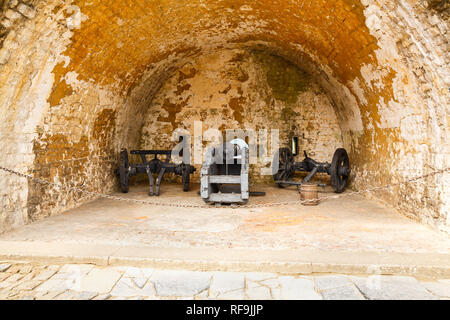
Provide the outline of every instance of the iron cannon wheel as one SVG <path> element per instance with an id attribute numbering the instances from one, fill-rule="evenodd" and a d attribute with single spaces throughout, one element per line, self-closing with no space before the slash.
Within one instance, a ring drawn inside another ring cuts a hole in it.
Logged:
<path id="1" fill-rule="evenodd" d="M 123 193 L 128 193 L 129 191 L 129 183 L 130 175 L 129 170 L 128 153 L 127 149 L 122 149 L 120 153 L 119 164 L 119 173 L 120 183 L 121 189 Z"/>
<path id="2" fill-rule="evenodd" d="M 333 188 L 336 193 L 342 193 L 345 189 L 348 183 L 349 176 L 350 172 L 350 167 L 349 158 L 346 150 L 342 148 L 337 149 L 333 157 L 332 163 L 330 167 L 331 183 Z"/>
<path id="3" fill-rule="evenodd" d="M 279 170 L 274 176 L 275 181 L 288 181 L 292 179 L 294 175 L 294 164 L 295 166 L 293 154 L 289 148 L 280 148 L 278 152 L 275 154 L 274 161 L 279 161 Z M 285 188 L 289 186 L 288 184 L 278 183 L 279 188 Z"/>
<path id="4" fill-rule="evenodd" d="M 182 171 L 182 178 L 183 190 L 184 192 L 188 192 L 190 188 L 190 182 L 191 166 L 187 164 L 183 164 Z"/>

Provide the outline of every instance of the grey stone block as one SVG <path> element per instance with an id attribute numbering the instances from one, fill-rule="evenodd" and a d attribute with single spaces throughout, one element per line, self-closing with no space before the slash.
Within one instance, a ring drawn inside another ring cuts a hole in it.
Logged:
<path id="1" fill-rule="evenodd" d="M 79 264 L 66 264 L 51 278 L 54 279 L 64 279 L 62 280 L 71 279 L 80 279 L 89 273 L 94 267 L 93 265 Z"/>
<path id="2" fill-rule="evenodd" d="M 49 266 L 49 267 L 43 270 L 34 277 L 34 280 L 44 281 L 47 280 L 54 275 L 55 275 L 59 268 L 60 267 L 54 266 Z"/>
<path id="3" fill-rule="evenodd" d="M 72 289 L 72 288 L 76 287 L 76 283 L 73 282 L 69 280 L 57 279 L 50 279 L 44 282 L 36 288 L 35 289 L 36 291 L 47 292 L 57 292 L 55 291 L 62 292 Z"/>
<path id="4" fill-rule="evenodd" d="M 245 277 L 244 273 L 224 272 L 218 272 L 213 274 L 211 285 L 210 292 L 211 297 L 218 297 L 225 294 L 225 293 L 229 293 L 234 291 L 243 290 L 245 285 Z"/>
<path id="5" fill-rule="evenodd" d="M 110 294 L 103 294 L 98 296 L 94 298 L 92 299 L 94 300 L 107 300 L 112 297 L 111 296 Z"/>
<path id="6" fill-rule="evenodd" d="M 187 297 L 196 295 L 209 288 L 212 274 L 203 272 L 177 271 L 156 271 L 150 279 L 156 289 L 156 293 L 158 296 L 173 297 Z"/>
<path id="7" fill-rule="evenodd" d="M 433 294 L 442 298 L 450 298 L 450 283 L 436 282 L 425 282 L 421 284 L 429 291 Z"/>
<path id="8" fill-rule="evenodd" d="M 312 280 L 304 278 L 284 277 L 280 277 L 279 279 L 281 287 L 281 299 L 286 300 L 321 300 L 322 298 L 320 294 L 315 291 L 314 284 Z"/>
<path id="9" fill-rule="evenodd" d="M 339 275 L 334 275 L 330 276 L 326 276 L 314 277 L 314 280 L 316 288 L 320 291 L 335 288 L 346 286 L 352 284 L 351 280 L 348 277 Z"/>
<path id="10" fill-rule="evenodd" d="M 91 292 L 97 292 L 103 294 L 110 292 L 121 276 L 119 272 L 108 269 L 109 268 L 103 269 L 99 269 L 95 268 L 83 278 L 81 279 L 80 284 L 80 290 L 76 291 Z"/>
<path id="11" fill-rule="evenodd" d="M 4 272 L 8 270 L 11 266 L 11 264 L 0 264 L 0 272 Z"/>
<path id="12" fill-rule="evenodd" d="M 15 287 L 15 290 L 24 291 L 29 291 L 33 290 L 42 283 L 40 281 L 32 280 L 30 281 L 24 281 L 19 284 L 19 285 Z"/>
<path id="13" fill-rule="evenodd" d="M 142 268 L 128 267 L 123 277 L 127 278 L 131 278 L 135 286 L 136 286 L 141 289 L 145 286 L 149 278 L 153 273 L 155 271 L 152 269 Z"/>
<path id="14" fill-rule="evenodd" d="M 111 295 L 115 297 L 127 297 L 136 296 L 140 294 L 140 288 L 136 287 L 132 279 L 127 277 L 128 278 L 122 277 L 114 287 L 111 292 Z"/>
<path id="15" fill-rule="evenodd" d="M 98 293 L 90 292 L 78 292 L 69 290 L 56 297 L 56 300 L 90 300 L 94 298 L 98 295 Z"/>
<path id="16" fill-rule="evenodd" d="M 360 293 L 356 287 L 351 283 L 348 284 L 340 287 L 336 287 L 327 289 L 320 292 L 323 297 L 324 300 L 365 300 L 364 296 Z"/>
<path id="17" fill-rule="evenodd" d="M 265 273 L 253 272 L 249 272 L 245 274 L 247 280 L 256 281 L 256 282 L 261 281 L 267 280 L 269 279 L 273 279 L 278 277 L 278 275 L 274 273 Z"/>
<path id="18" fill-rule="evenodd" d="M 155 291 L 151 282 L 147 282 L 147 284 L 141 288 L 137 285 L 134 278 L 126 277 L 122 277 L 119 281 L 114 287 L 111 292 L 111 295 L 115 297 L 124 297 L 147 296 L 151 296 L 149 297 L 155 296 Z"/>
<path id="19" fill-rule="evenodd" d="M 252 300 L 268 300 L 272 299 L 271 291 L 270 288 L 263 286 L 252 286 L 254 285 L 250 286 L 246 289 L 246 298 Z"/>
<path id="20" fill-rule="evenodd" d="M 366 298 L 372 300 L 430 300 L 437 299 L 437 297 L 427 291 L 416 279 L 409 277 L 383 276 L 372 276 L 368 278 L 359 278 L 353 277 L 353 281 L 357 287 Z"/>

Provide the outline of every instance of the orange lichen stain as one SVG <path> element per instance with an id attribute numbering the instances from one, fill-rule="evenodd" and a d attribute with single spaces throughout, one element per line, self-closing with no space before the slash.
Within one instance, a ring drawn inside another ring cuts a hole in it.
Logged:
<path id="1" fill-rule="evenodd" d="M 223 90 L 218 92 L 221 94 L 226 94 L 224 95 L 228 94 L 228 92 L 233 88 L 231 87 L 233 86 L 229 85 Z"/>
<path id="2" fill-rule="evenodd" d="M 179 69 L 179 76 L 178 81 L 181 82 L 185 80 L 194 78 L 197 72 L 197 71 L 192 65 L 188 64 L 189 65 L 185 65 L 180 71 Z"/>
<path id="3" fill-rule="evenodd" d="M 78 142 L 71 141 L 70 138 L 63 134 L 45 135 L 41 132 L 33 143 L 33 152 L 35 155 L 33 177 L 49 181 L 54 181 L 56 177 L 62 178 L 75 181 L 78 179 L 84 179 L 85 175 L 83 163 L 88 162 L 88 159 L 65 162 L 61 162 L 67 160 L 83 158 L 89 156 L 88 139 L 86 136 L 82 136 Z M 38 206 L 42 209 L 54 206 L 55 202 L 50 194 L 48 189 L 36 183 L 29 182 L 28 195 L 28 216 L 31 222 L 48 215 L 37 211 Z"/>
<path id="4" fill-rule="evenodd" d="M 113 145 L 117 114 L 115 110 L 109 109 L 105 109 L 98 114 L 93 126 L 92 133 L 92 137 L 95 141 L 96 149 L 102 153 L 97 156 L 105 156 L 105 154 L 109 155 L 113 154 Z"/>
<path id="5" fill-rule="evenodd" d="M 124 216 L 119 218 L 122 220 L 145 220 L 149 218 L 147 216 L 135 217 L 130 217 Z"/>
<path id="6" fill-rule="evenodd" d="M 402 79 L 403 84 L 408 85 L 409 83 L 408 77 L 406 76 L 405 75 Z"/>
<path id="7" fill-rule="evenodd" d="M 342 82 L 350 81 L 360 74 L 360 66 L 364 63 L 375 64 L 374 55 L 370 55 L 376 47 L 376 40 L 365 25 L 364 7 L 358 0 L 339 0 L 330 5 L 328 0 L 317 0 L 293 6 L 291 1 L 255 1 L 245 0 L 229 2 L 225 1 L 203 1 L 195 0 L 188 6 L 178 0 L 158 1 L 146 1 L 124 0 L 120 1 L 106 0 L 75 0 L 72 4 L 79 7 L 82 13 L 89 18 L 81 22 L 81 28 L 74 31 L 71 44 L 63 54 L 71 59 L 67 71 L 77 71 L 81 80 L 91 80 L 104 85 L 110 84 L 126 91 L 136 83 L 149 66 L 173 55 L 181 57 L 188 56 L 199 51 L 204 44 L 208 45 L 208 37 L 224 37 L 224 44 L 227 36 L 233 35 L 233 42 L 252 40 L 266 40 L 277 44 L 283 49 L 292 48 L 291 44 L 299 44 L 308 51 L 316 53 L 322 63 L 330 66 Z M 253 28 L 252 21 L 263 22 L 256 32 L 247 33 L 242 21 L 248 21 L 249 27 Z M 196 45 L 192 45 L 182 39 L 189 37 L 194 38 L 204 35 L 203 40 Z M 244 5 L 251 7 L 254 10 L 234 12 Z M 125 45 L 117 47 L 118 40 Z M 234 7 L 234 11 L 225 10 Z"/>
<path id="8" fill-rule="evenodd" d="M 247 82 L 249 80 L 249 76 L 245 71 L 240 68 L 238 68 L 240 72 L 239 73 L 236 79 L 241 82 L 244 83 L 242 82 Z"/>
<path id="9" fill-rule="evenodd" d="M 94 123 L 92 134 L 94 139 L 100 140 L 104 140 L 105 136 L 113 130 L 115 126 L 116 116 L 116 111 L 111 109 L 105 109 L 99 113 Z"/>
<path id="10" fill-rule="evenodd" d="M 36 140 L 34 142 L 33 150 L 36 156 L 35 161 L 35 165 L 39 167 L 45 166 L 49 163 L 66 160 L 85 157 L 88 156 L 88 140 L 86 136 L 84 136 L 77 142 L 70 141 L 69 137 L 62 134 L 55 134 L 53 135 L 41 136 Z M 85 160 L 80 160 L 81 162 Z"/>
<path id="11" fill-rule="evenodd" d="M 177 91 L 176 89 L 175 93 L 178 97 L 180 95 L 184 92 L 190 89 L 191 87 L 191 85 L 190 84 L 186 84 L 182 85 L 180 83 L 177 87 Z"/>
<path id="12" fill-rule="evenodd" d="M 230 99 L 229 104 L 230 107 L 233 111 L 233 116 L 236 121 L 240 124 L 243 124 L 244 119 L 243 115 L 244 111 L 244 107 L 243 105 L 246 101 L 246 99 L 242 96 L 238 98 L 235 97 Z"/>
<path id="13" fill-rule="evenodd" d="M 111 227 L 126 227 L 130 226 L 126 224 L 114 223 L 110 223 L 108 224 L 104 224 L 104 226 Z"/>
<path id="14" fill-rule="evenodd" d="M 169 99 L 165 99 L 162 106 L 161 107 L 168 113 L 168 117 L 159 116 L 157 120 L 163 122 L 169 122 L 172 124 L 172 128 L 176 130 L 178 123 L 176 119 L 177 118 L 177 114 L 180 113 L 183 108 L 187 105 L 190 98 L 190 95 L 188 98 L 180 103 L 171 103 Z"/>
<path id="15" fill-rule="evenodd" d="M 298 225 L 304 223 L 306 216 L 297 214 L 290 212 L 278 211 L 280 212 L 275 212 L 260 214 L 253 215 L 245 219 L 245 223 L 240 228 L 244 229 L 248 231 L 267 232 L 273 232 L 277 230 L 282 227 L 286 227 Z"/>
<path id="16" fill-rule="evenodd" d="M 61 79 L 65 73 L 64 62 L 56 65 L 53 71 L 55 77 L 53 87 L 50 95 L 48 99 L 50 106 L 54 106 L 59 105 L 62 99 L 73 94 L 73 88 L 66 83 L 65 79 Z"/>
<path id="17" fill-rule="evenodd" d="M 351 153 L 352 162 L 355 167 L 360 167 L 365 166 L 367 170 L 370 170 L 375 173 L 372 177 L 373 183 L 378 185 L 389 183 L 391 175 L 388 171 L 392 166 L 387 164 L 380 166 L 378 159 L 395 159 L 397 154 L 392 148 L 393 143 L 402 141 L 399 128 L 382 128 L 375 124 L 372 129 L 365 129 L 363 134 L 358 139 L 359 150 Z M 374 89 L 364 88 L 366 92 L 373 92 L 370 95 L 366 94 L 368 102 L 367 106 L 362 107 L 362 118 L 366 128 L 371 124 L 381 123 L 381 116 L 377 106 L 382 102 L 387 105 L 392 101 L 399 102 L 394 98 L 393 87 L 393 81 L 397 74 L 394 70 L 390 68 L 388 74 L 382 78 L 383 86 L 379 89 Z M 375 140 L 378 147 L 372 145 Z"/>
<path id="18" fill-rule="evenodd" d="M 57 84 L 53 87 L 52 92 L 48 100 L 50 104 L 50 106 L 54 106 L 59 105 L 61 100 L 66 97 L 71 95 L 73 92 L 73 90 L 71 86 L 67 84 L 65 80 L 63 80 Z"/>

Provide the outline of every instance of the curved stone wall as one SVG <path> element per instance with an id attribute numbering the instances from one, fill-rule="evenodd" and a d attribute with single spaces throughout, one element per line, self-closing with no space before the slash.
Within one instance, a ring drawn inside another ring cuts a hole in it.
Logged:
<path id="1" fill-rule="evenodd" d="M 117 157 L 120 146 L 139 144 L 148 109 L 164 83 L 189 62 L 222 50 L 260 50 L 283 58 L 308 74 L 323 90 L 334 109 L 345 146 L 349 151 L 354 164 L 352 180 L 354 188 L 360 189 L 401 180 L 449 166 L 449 101 L 448 10 L 433 1 L 318 0 L 314 1 L 276 0 L 199 0 L 137 1 L 89 0 L 43 0 L 39 1 L 20 1 L 2 13 L 0 68 L 0 130 L 3 152 L 0 156 L 0 164 L 52 181 L 82 186 L 94 191 L 110 192 L 116 184 L 109 159 Z M 64 190 L 46 189 L 18 178 L 1 174 L 0 208 L 0 230 L 4 230 L 60 212 L 85 201 L 82 195 Z M 434 177 L 417 184 L 399 187 L 374 194 L 409 216 L 443 230 L 449 230 L 449 179 L 448 175 Z M 62 162 L 86 157 L 90 159 Z"/>

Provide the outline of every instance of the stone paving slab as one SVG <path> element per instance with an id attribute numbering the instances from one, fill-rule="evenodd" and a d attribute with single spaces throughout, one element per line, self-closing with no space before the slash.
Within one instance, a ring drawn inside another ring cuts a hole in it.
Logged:
<path id="1" fill-rule="evenodd" d="M 251 300 L 271 300 L 272 298 L 271 290 L 269 287 L 260 285 L 248 285 L 245 294 L 245 298 Z"/>
<path id="2" fill-rule="evenodd" d="M 0 264 L 0 272 L 4 272 L 11 267 L 11 264 L 9 264 L 3 263 L 5 264 Z"/>
<path id="3" fill-rule="evenodd" d="M 439 298 L 425 289 L 425 287 L 418 282 L 415 278 L 410 277 L 388 276 L 372 276 L 367 279 L 353 277 L 352 280 L 360 291 L 367 299 L 374 300 L 434 300 Z"/>
<path id="4" fill-rule="evenodd" d="M 19 284 L 19 285 L 14 287 L 14 290 L 17 291 L 29 291 L 33 290 L 41 284 L 41 281 L 35 280 L 32 280 L 28 281 L 24 281 Z"/>
<path id="5" fill-rule="evenodd" d="M 245 275 L 247 280 L 254 281 L 262 281 L 270 279 L 276 278 L 279 276 L 275 273 L 271 273 L 255 272 L 247 272 Z"/>
<path id="6" fill-rule="evenodd" d="M 111 298 L 112 297 L 111 294 L 101 294 L 103 295 L 99 295 L 92 299 L 93 300 L 107 300 Z"/>
<path id="7" fill-rule="evenodd" d="M 123 276 L 125 278 L 130 278 L 132 282 L 137 288 L 142 289 L 143 289 L 146 284 L 147 284 L 149 277 L 153 274 L 154 270 L 153 269 L 145 268 L 130 267 L 126 268 L 125 273 Z"/>
<path id="8" fill-rule="evenodd" d="M 74 277 L 81 277 L 87 275 L 94 267 L 94 265 L 84 264 L 66 264 L 52 277 L 55 279 L 66 279 Z"/>
<path id="9" fill-rule="evenodd" d="M 421 284 L 430 292 L 436 296 L 437 296 L 450 299 L 450 283 L 438 282 L 425 282 Z"/>
<path id="10" fill-rule="evenodd" d="M 146 285 L 141 288 L 136 284 L 133 278 L 123 276 L 117 283 L 111 291 L 111 295 L 117 297 L 128 297 L 145 296 L 154 297 L 156 293 L 153 284 L 149 281 L 147 281 Z"/>
<path id="11" fill-rule="evenodd" d="M 194 296 L 209 288 L 211 281 L 211 274 L 206 272 L 178 271 L 172 271 L 158 270 L 160 271 L 155 271 L 150 280 L 154 285 L 158 296 L 172 297 L 177 296 L 181 297 Z"/>
<path id="12" fill-rule="evenodd" d="M 103 293 L 102 294 L 110 292 L 114 286 L 121 277 L 122 275 L 118 272 L 108 269 L 92 269 L 86 276 L 81 279 L 80 288 L 78 291 Z"/>
<path id="13" fill-rule="evenodd" d="M 322 298 L 320 294 L 315 290 L 314 283 L 313 279 L 303 278 L 296 278 L 288 276 L 283 276 L 278 278 L 281 286 L 281 298 L 285 300 L 321 300 Z"/>
<path id="14" fill-rule="evenodd" d="M 322 291 L 320 291 L 320 293 L 323 297 L 324 300 L 365 300 L 364 296 L 361 293 L 355 286 L 354 284 L 350 282 L 349 284 L 343 286 L 332 288 L 327 289 Z"/>
<path id="15" fill-rule="evenodd" d="M 7 279 L 10 275 L 11 274 L 5 273 L 0 273 L 0 282 L 2 282 Z"/>
<path id="16" fill-rule="evenodd" d="M 50 279 L 44 282 L 39 286 L 35 288 L 36 291 L 49 292 L 63 292 L 67 290 L 71 290 L 76 287 L 76 282 L 73 282 L 69 280 L 57 279 L 50 278 Z"/>
<path id="17" fill-rule="evenodd" d="M 314 279 L 316 288 L 320 291 L 329 289 L 333 289 L 339 287 L 347 286 L 351 284 L 351 280 L 347 277 L 343 276 L 323 276 L 321 277 L 315 277 Z"/>
<path id="18" fill-rule="evenodd" d="M 245 273 L 221 272 L 217 272 L 212 274 L 212 280 L 210 290 L 210 297 L 221 298 L 226 299 L 231 296 L 242 295 L 242 297 L 244 293 L 245 281 Z"/>
<path id="19" fill-rule="evenodd" d="M 216 297 L 212 296 L 209 296 L 209 298 L 215 298 L 219 300 L 243 300 L 245 297 L 245 290 L 244 288 L 240 288 L 240 289 L 225 292 L 221 294 Z"/>
<path id="20" fill-rule="evenodd" d="M 270 273 L 303 274 L 313 273 L 350 274 L 369 274 L 377 273 L 448 278 L 450 274 L 450 255 L 438 253 L 416 253 L 329 251 L 306 249 L 279 249 L 275 250 L 235 248 L 204 248 L 200 247 L 178 248 L 162 248 L 145 246 L 121 245 L 110 245 L 106 246 L 101 244 L 81 243 L 76 246 L 62 242 L 49 243 L 40 241 L 29 242 L 25 241 L 0 241 L 0 261 L 32 261 L 44 264 L 91 264 L 109 266 L 119 266 L 142 267 L 157 269 L 170 269 L 239 272 L 251 272 L 255 270 Z"/>
<path id="21" fill-rule="evenodd" d="M 94 298 L 99 294 L 95 292 L 85 292 L 87 291 L 81 292 L 80 292 L 68 290 L 54 298 L 57 300 L 90 300 Z"/>
<path id="22" fill-rule="evenodd" d="M 90 265 L 75 265 L 71 264 L 60 266 L 55 265 L 17 264 L 11 263 L 11 267 L 0 274 L 8 276 L 0 279 L 0 299 L 23 300 L 50 300 L 54 299 L 67 300 L 156 300 L 167 300 L 180 299 L 184 300 L 235 299 L 268 300 L 272 299 L 287 300 L 359 300 L 368 299 L 372 300 L 399 299 L 413 300 L 422 299 L 450 299 L 450 279 L 438 279 L 418 280 L 412 277 L 375 275 L 368 277 L 337 274 L 329 275 L 282 275 L 274 273 L 244 272 L 197 272 L 182 270 L 166 270 L 129 267 L 102 267 Z"/>
<path id="23" fill-rule="evenodd" d="M 45 269 L 41 271 L 33 278 L 36 280 L 43 281 L 47 280 L 58 272 L 59 268 L 59 266 L 50 266 Z"/>

